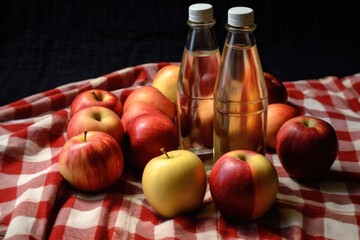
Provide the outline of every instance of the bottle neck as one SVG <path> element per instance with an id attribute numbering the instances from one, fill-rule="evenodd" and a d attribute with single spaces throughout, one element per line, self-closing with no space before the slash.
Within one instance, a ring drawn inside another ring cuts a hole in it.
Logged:
<path id="1" fill-rule="evenodd" d="M 254 32 L 255 28 L 256 30 L 256 25 L 249 26 L 245 27 L 236 27 L 226 24 L 226 28 L 228 32 L 226 39 L 226 44 L 231 45 L 239 45 L 244 47 L 248 46 L 249 47 L 254 46 L 256 43 Z"/>
<path id="2" fill-rule="evenodd" d="M 213 20 L 205 23 L 195 23 L 188 20 L 187 23 L 189 27 L 189 29 L 186 43 L 186 47 L 188 51 L 210 51 L 217 50 L 218 46 L 215 34 L 213 27 L 217 21 Z"/>
<path id="3" fill-rule="evenodd" d="M 187 25 L 191 28 L 211 28 L 215 25 L 216 21 L 215 19 L 210 20 L 212 21 L 198 23 L 188 20 L 187 21 Z"/>

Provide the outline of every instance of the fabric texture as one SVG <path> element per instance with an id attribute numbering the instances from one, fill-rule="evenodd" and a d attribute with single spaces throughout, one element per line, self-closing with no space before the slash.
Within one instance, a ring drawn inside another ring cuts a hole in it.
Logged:
<path id="1" fill-rule="evenodd" d="M 226 219 L 217 211 L 208 187 L 202 206 L 195 213 L 180 215 L 172 219 L 161 218 L 153 209 L 143 196 L 140 174 L 126 168 L 121 178 L 111 189 L 97 193 L 86 193 L 78 191 L 65 182 L 59 172 L 58 155 L 67 138 L 66 127 L 69 120 L 69 106 L 76 95 L 83 91 L 93 88 L 110 90 L 124 102 L 128 94 L 135 88 L 150 84 L 157 70 L 169 64 L 169 62 L 144 64 L 119 70 L 100 77 L 67 84 L 48 91 L 36 94 L 0 108 L 0 239 L 7 239 L 243 239 L 360 239 L 360 124 L 360 74 L 339 78 L 332 76 L 324 78 L 284 83 L 289 95 L 289 102 L 299 107 L 304 115 L 312 115 L 327 121 L 335 128 L 339 141 L 339 154 L 330 171 L 322 180 L 305 184 L 291 179 L 281 165 L 276 152 L 267 152 L 266 156 L 273 162 L 279 177 L 279 191 L 273 205 L 266 215 L 254 222 L 237 222 Z"/>

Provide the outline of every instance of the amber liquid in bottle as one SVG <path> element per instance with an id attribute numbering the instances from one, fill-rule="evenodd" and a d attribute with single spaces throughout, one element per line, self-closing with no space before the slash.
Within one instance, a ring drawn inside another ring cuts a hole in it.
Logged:
<path id="1" fill-rule="evenodd" d="M 177 99 L 178 99 L 178 112 L 177 119 L 180 132 L 180 149 L 187 149 L 192 151 L 204 160 L 210 159 L 212 163 L 213 143 L 213 93 L 220 61 L 220 54 L 218 49 L 210 51 L 199 51 L 191 52 L 185 49 L 183 55 L 183 63 L 179 73 L 179 83 Z"/>
<path id="2" fill-rule="evenodd" d="M 193 4 L 189 8 L 189 17 L 187 23 L 189 27 L 186 43 L 181 61 L 177 87 L 177 118 L 179 133 L 179 148 L 191 151 L 197 155 L 203 162 L 207 173 L 212 169 L 213 163 L 213 124 L 214 108 L 213 110 L 214 89 L 220 63 L 220 54 L 213 26 L 217 23 L 213 17 L 213 9 L 211 5 L 206 3 Z"/>
<path id="3" fill-rule="evenodd" d="M 231 44 L 225 43 L 223 51 L 223 63 L 220 70 L 219 78 L 215 87 L 214 110 L 214 162 L 221 156 L 228 151 L 240 149 L 252 150 L 264 154 L 266 149 L 267 92 L 262 69 L 255 44 L 251 45 L 243 45 Z"/>

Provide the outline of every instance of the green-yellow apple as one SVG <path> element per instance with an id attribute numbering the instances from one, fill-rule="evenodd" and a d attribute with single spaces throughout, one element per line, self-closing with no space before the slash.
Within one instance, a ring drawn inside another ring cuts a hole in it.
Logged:
<path id="1" fill-rule="evenodd" d="M 99 106 L 90 106 L 79 111 L 74 114 L 70 120 L 67 127 L 67 133 L 68 139 L 85 131 L 101 131 L 109 134 L 113 137 L 121 144 L 124 134 L 124 128 L 120 117 L 113 111 L 105 107 Z"/>
<path id="2" fill-rule="evenodd" d="M 310 181 L 318 180 L 326 175 L 336 159 L 338 152 L 338 140 L 335 129 L 333 128 L 331 124 L 317 117 L 301 115 L 293 118 L 284 123 L 279 130 L 276 140 L 276 151 L 282 164 L 282 165 L 289 175 L 291 177 L 299 180 Z"/>
<path id="3" fill-rule="evenodd" d="M 287 103 L 288 97 L 287 89 L 286 89 L 284 84 L 273 75 L 269 73 L 265 72 L 264 73 L 264 77 L 267 89 L 268 95 L 268 104 L 277 103 Z"/>
<path id="4" fill-rule="evenodd" d="M 256 152 L 247 150 L 233 150 L 222 155 L 215 163 L 209 177 L 209 185 L 211 194 L 214 202 L 221 214 L 231 219 L 240 220 L 254 220 L 259 218 L 265 214 L 270 208 L 275 200 L 278 192 L 278 176 L 274 166 L 265 156 Z"/>
<path id="5" fill-rule="evenodd" d="M 122 104 L 116 95 L 109 91 L 101 89 L 91 89 L 86 91 L 82 92 L 75 97 L 70 106 L 70 115 L 72 116 L 77 112 L 82 109 L 91 106 L 100 106 L 108 108 L 113 111 L 120 117 L 121 117 L 123 105 Z"/>
<path id="6" fill-rule="evenodd" d="M 152 86 L 156 88 L 165 95 L 168 99 L 174 103 L 176 103 L 177 93 L 177 82 L 180 68 L 179 65 L 174 64 L 170 64 L 162 68 L 158 71 L 154 77 L 152 82 Z"/>
<path id="7" fill-rule="evenodd" d="M 192 152 L 187 150 L 173 150 L 152 159 L 148 162 L 143 172 L 142 179 L 142 185 L 145 197 L 149 204 L 161 215 L 168 218 L 171 218 L 183 213 L 195 211 L 201 206 L 205 195 L 207 183 L 205 169 L 203 164 L 199 157 Z"/>
<path id="8" fill-rule="evenodd" d="M 103 190 L 113 185 L 122 176 L 124 162 L 123 158 L 123 154 L 119 144 L 115 139 L 108 134 L 97 131 L 91 131 L 87 132 L 84 132 L 67 140 L 60 151 L 58 160 L 60 173 L 66 181 L 76 188 L 84 191 L 93 192 Z"/>
<path id="9" fill-rule="evenodd" d="M 130 122 L 138 116 L 146 113 L 155 115 L 156 114 L 164 114 L 157 106 L 148 102 L 142 101 L 134 101 L 130 103 L 129 104 L 126 110 L 127 111 L 124 111 L 121 119 L 123 124 L 125 128 L 126 129 L 129 122 Z"/>
<path id="10" fill-rule="evenodd" d="M 126 158 L 134 168 L 142 171 L 148 162 L 153 158 L 161 154 L 160 149 L 163 147 L 169 151 L 178 149 L 179 142 L 176 124 L 163 114 L 141 114 L 127 124 L 126 131 L 126 135 L 125 148 Z"/>
<path id="11" fill-rule="evenodd" d="M 279 130 L 282 125 L 288 120 L 299 115 L 299 111 L 294 107 L 290 105 L 282 103 L 273 103 L 268 106 L 267 121 L 266 146 L 270 148 L 275 150 L 276 146 L 276 137 Z"/>
<path id="12" fill-rule="evenodd" d="M 143 86 L 134 90 L 129 94 L 124 103 L 123 108 L 123 112 L 127 111 L 127 109 L 131 102 L 136 101 L 144 101 L 152 104 L 156 106 L 167 116 L 171 119 L 174 119 L 174 117 L 176 113 L 176 108 L 175 103 L 171 101 L 163 94 L 156 88 L 152 86 Z"/>

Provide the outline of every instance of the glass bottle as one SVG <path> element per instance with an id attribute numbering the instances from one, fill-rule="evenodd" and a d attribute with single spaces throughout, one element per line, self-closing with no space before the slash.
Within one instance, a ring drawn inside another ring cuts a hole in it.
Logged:
<path id="1" fill-rule="evenodd" d="M 178 124 L 180 149 L 184 149 L 192 151 L 200 157 L 205 163 L 208 159 L 212 164 L 213 134 L 213 93 L 220 62 L 220 54 L 216 38 L 213 27 L 216 22 L 213 17 L 213 9 L 212 5 L 203 3 L 194 4 L 189 7 L 189 15 L 187 23 L 189 27 L 186 44 L 181 61 L 177 89 L 177 118 Z"/>
<path id="2" fill-rule="evenodd" d="M 239 149 L 246 150 L 252 150 L 265 155 L 266 147 L 266 133 L 267 107 L 268 103 L 266 86 L 254 34 L 256 27 L 254 23 L 254 14 L 253 9 L 245 7 L 235 7 L 228 10 L 228 20 L 226 27 L 228 31 L 224 45 L 219 73 L 215 87 L 214 94 L 214 162 L 226 152 Z"/>

